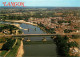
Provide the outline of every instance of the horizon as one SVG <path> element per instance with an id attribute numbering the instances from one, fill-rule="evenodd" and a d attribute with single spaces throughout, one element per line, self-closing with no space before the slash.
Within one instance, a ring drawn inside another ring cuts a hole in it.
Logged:
<path id="1" fill-rule="evenodd" d="M 12 8 L 21 7 L 25 8 L 28 7 L 44 7 L 42 8 L 46 7 L 50 7 L 59 8 L 80 8 L 80 7 L 76 7 L 64 6 L 65 7 L 61 6 L 24 6 L 26 7 L 20 6 L 14 6 L 16 7 L 10 6 L 0 6 L 1 7 L 14 7 Z"/>

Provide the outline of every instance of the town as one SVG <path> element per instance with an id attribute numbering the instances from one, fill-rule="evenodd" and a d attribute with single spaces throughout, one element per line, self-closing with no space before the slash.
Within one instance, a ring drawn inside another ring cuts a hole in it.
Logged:
<path id="1" fill-rule="evenodd" d="M 80 56 L 80 41 L 79 43 L 80 37 L 80 8 L 78 7 L 26 7 L 28 8 L 24 7 L 21 8 L 17 7 L 1 7 L 0 14 L 0 36 L 3 36 L 0 39 L 1 39 L 0 44 L 1 47 L 0 48 L 1 52 L 0 50 L 0 56 L 5 56 L 3 57 L 9 56 L 18 57 L 23 55 L 23 57 L 28 56 L 33 56 L 31 55 L 35 56 L 33 55 L 39 56 L 36 53 L 43 55 L 47 55 L 47 54 L 42 53 L 44 52 L 49 54 L 48 55 L 51 56 L 53 55 L 58 56 L 58 55 L 61 56 L 68 57 L 73 56 L 71 57 Z M 45 33 L 47 35 L 54 34 L 54 36 L 45 36 Z M 25 37 L 23 36 L 27 34 L 29 35 L 33 35 L 31 36 L 25 36 Z M 38 35 L 42 34 L 41 36 L 37 36 L 36 37 L 36 33 Z M 10 35 L 10 37 L 6 37 L 8 35 Z M 16 36 L 17 37 L 11 37 L 12 36 Z M 19 35 L 21 36 L 18 37 L 18 35 Z M 47 52 L 45 52 L 46 49 Z M 43 35 L 44 33 L 44 36 L 42 36 Z M 22 54 L 21 52 L 22 50 Z M 47 53 L 49 52 L 51 53 Z M 60 35 L 57 35 L 58 34 Z M 73 35 L 70 35 L 71 34 Z M 7 48 L 4 48 L 5 47 Z M 32 48 L 33 47 L 35 48 Z M 19 53 L 21 54 L 18 54 Z"/>

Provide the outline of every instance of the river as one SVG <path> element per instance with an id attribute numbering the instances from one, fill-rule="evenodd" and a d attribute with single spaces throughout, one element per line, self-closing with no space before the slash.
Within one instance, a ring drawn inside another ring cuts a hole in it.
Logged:
<path id="1" fill-rule="evenodd" d="M 23 46 L 24 50 L 24 52 L 23 57 L 57 57 L 58 55 L 57 56 L 56 44 L 52 43 L 53 44 L 36 44 L 37 42 L 35 44 L 31 44 L 27 45 L 29 44 L 24 44 L 24 48 Z M 20 30 L 25 34 L 46 34 L 46 32 L 42 31 L 39 27 L 27 24 L 21 23 L 14 23 L 16 24 L 20 24 L 20 27 L 23 28 L 25 28 L 23 29 Z M 25 37 L 24 41 L 25 40 L 26 42 L 27 38 L 30 38 L 31 41 L 42 41 L 43 37 L 38 36 L 36 37 Z M 46 37 L 47 41 L 53 41 L 50 37 L 46 36 L 45 39 Z M 4 23 L 11 24 L 13 23 L 7 22 L 0 22 L 0 23 Z M 24 29 L 28 29 L 30 30 L 25 30 Z M 35 29 L 36 29 L 36 30 L 35 31 Z"/>

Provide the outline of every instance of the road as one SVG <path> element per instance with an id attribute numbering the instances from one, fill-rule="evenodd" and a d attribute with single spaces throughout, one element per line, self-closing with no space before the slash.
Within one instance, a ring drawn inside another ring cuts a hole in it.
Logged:
<path id="1" fill-rule="evenodd" d="M 49 36 L 60 35 L 80 35 L 80 34 L 19 34 L 17 35 L 0 35 L 2 37 L 22 37 L 33 36 Z"/>

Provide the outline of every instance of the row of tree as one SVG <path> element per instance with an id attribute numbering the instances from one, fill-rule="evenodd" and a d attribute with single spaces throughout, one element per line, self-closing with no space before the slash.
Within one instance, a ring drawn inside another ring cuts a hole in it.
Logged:
<path id="1" fill-rule="evenodd" d="M 3 46 L 1 50 L 10 50 L 14 44 L 16 40 L 17 39 L 8 39 L 7 41 Z"/>
<path id="2" fill-rule="evenodd" d="M 56 33 L 54 28 L 50 28 L 45 26 L 41 23 L 37 25 L 40 25 L 38 26 L 45 28 L 43 29 L 47 31 L 45 32 L 52 33 L 50 34 Z"/>
<path id="3" fill-rule="evenodd" d="M 69 53 L 70 47 L 78 47 L 78 45 L 75 41 L 73 42 L 69 42 L 69 38 L 66 36 L 57 35 L 55 39 L 54 38 L 54 42 L 55 42 L 57 46 L 58 54 L 62 56 L 69 56 Z"/>

